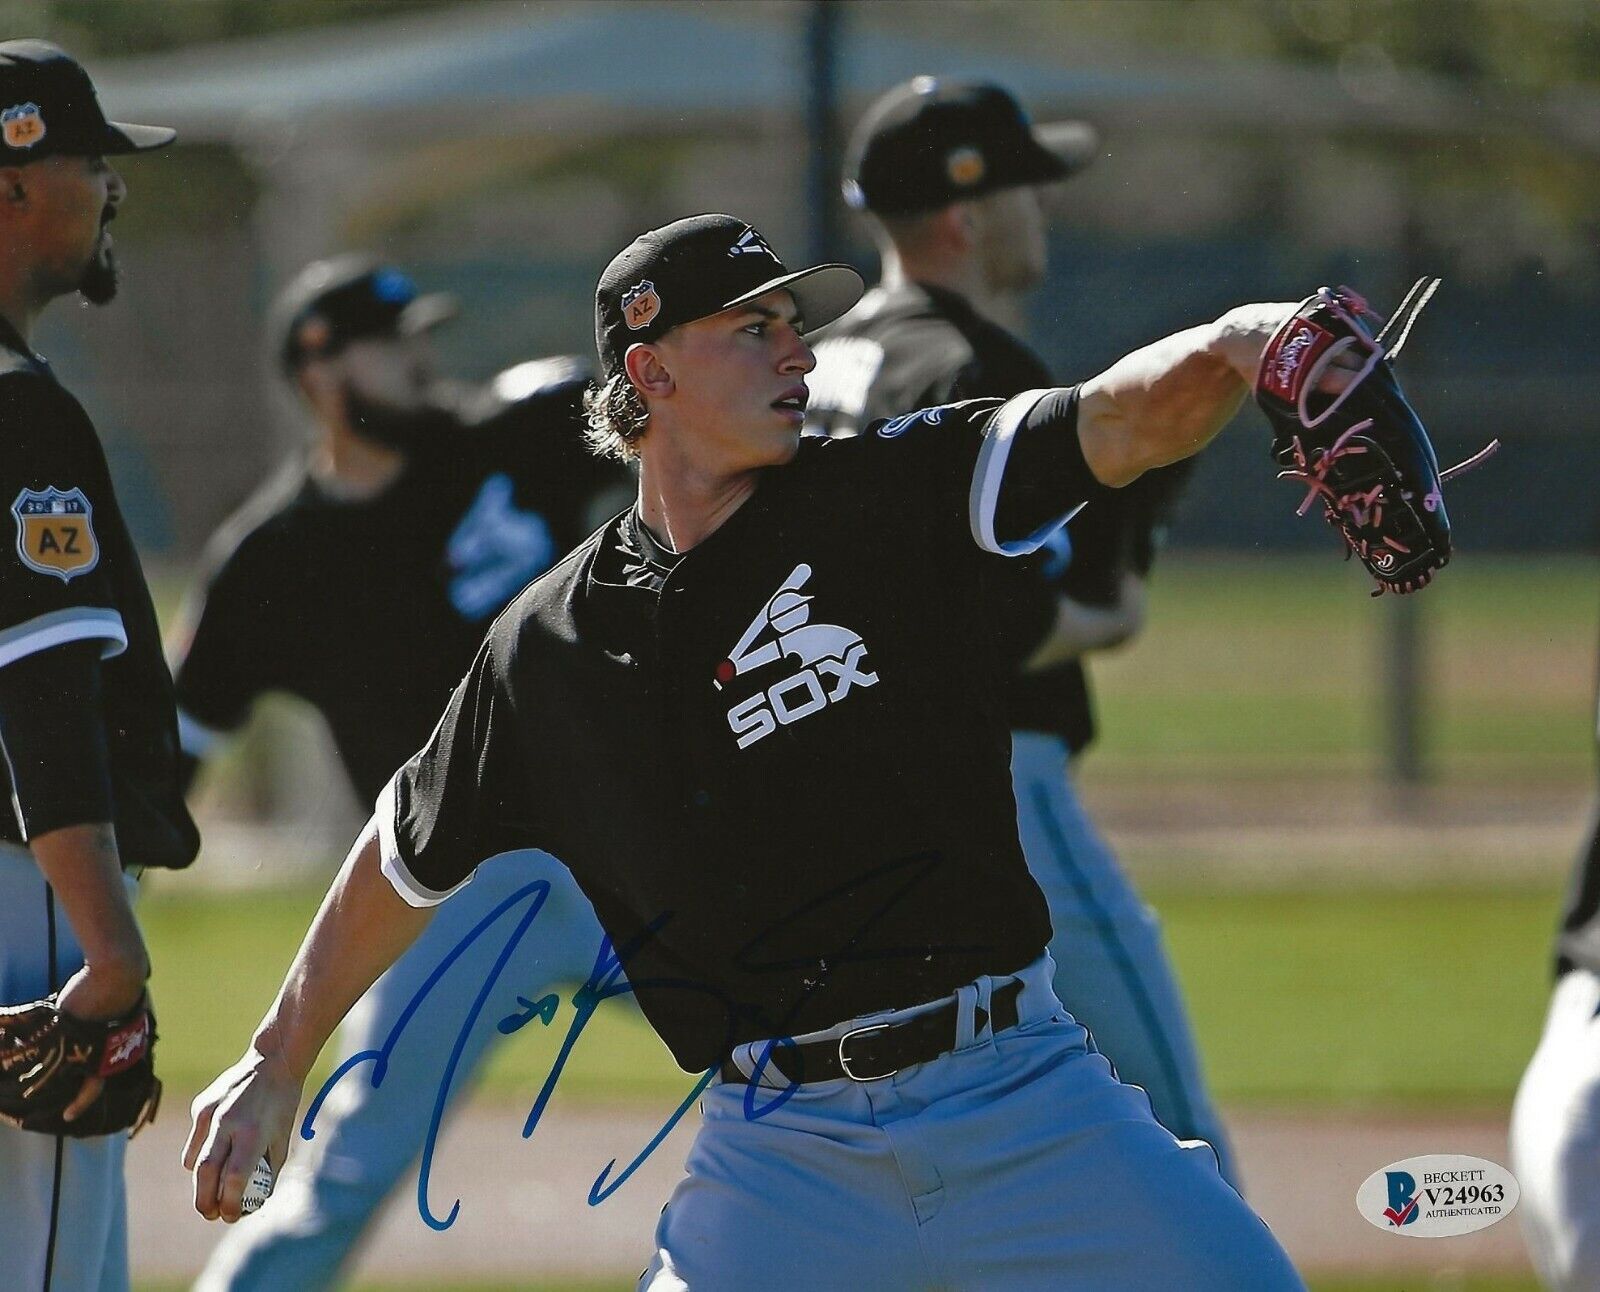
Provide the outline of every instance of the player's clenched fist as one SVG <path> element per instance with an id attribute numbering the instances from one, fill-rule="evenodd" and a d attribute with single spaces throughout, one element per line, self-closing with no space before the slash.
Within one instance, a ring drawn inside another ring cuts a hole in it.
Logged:
<path id="1" fill-rule="evenodd" d="M 183 1158 L 185 1168 L 193 1172 L 195 1210 L 208 1220 L 220 1219 L 232 1223 L 255 1208 L 245 1205 L 245 1194 L 258 1163 L 265 1156 L 274 1171 L 281 1168 L 287 1155 L 289 1138 L 302 1093 L 302 1079 L 295 1076 L 281 1058 L 251 1049 L 196 1097 L 191 1106 L 192 1123 Z"/>

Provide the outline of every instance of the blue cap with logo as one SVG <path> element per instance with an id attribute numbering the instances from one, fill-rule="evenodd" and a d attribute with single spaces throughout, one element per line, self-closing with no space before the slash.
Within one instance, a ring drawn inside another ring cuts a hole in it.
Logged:
<path id="1" fill-rule="evenodd" d="M 372 337 L 392 337 L 418 334 L 455 316 L 458 307 L 455 298 L 445 293 L 422 294 L 405 272 L 363 254 L 349 254 L 316 261 L 302 269 L 281 291 L 273 307 L 269 327 L 280 362 L 291 372 L 307 359 L 331 355 L 352 341 Z"/>

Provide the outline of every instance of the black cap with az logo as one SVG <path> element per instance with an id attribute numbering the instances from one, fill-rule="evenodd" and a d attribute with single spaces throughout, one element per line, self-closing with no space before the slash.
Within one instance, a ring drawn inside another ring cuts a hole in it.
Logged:
<path id="1" fill-rule="evenodd" d="M 131 153 L 160 147 L 173 141 L 176 132 L 169 128 L 108 121 L 99 105 L 92 82 L 83 67 L 61 48 L 40 39 L 0 41 L 0 164 L 12 165 L 60 154 L 91 156 Z"/>
<path id="2" fill-rule="evenodd" d="M 791 273 L 753 226 L 726 214 L 703 214 L 682 219 L 641 235 L 611 261 L 601 276 L 596 293 L 596 343 L 605 376 L 621 372 L 628 348 L 636 342 L 654 342 L 673 327 L 746 303 L 773 290 L 786 289 L 794 296 L 803 332 L 822 326 L 847 311 L 862 295 L 864 284 L 855 269 L 841 264 L 823 264 Z"/>
<path id="3" fill-rule="evenodd" d="M 1086 122 L 1070 121 L 1035 126 L 1014 97 L 999 85 L 919 76 L 887 92 L 870 108 L 858 126 L 849 147 L 844 193 L 848 205 L 886 215 L 902 215 L 931 210 L 1006 188 L 1051 183 L 1075 173 L 1094 158 L 1097 134 Z"/>

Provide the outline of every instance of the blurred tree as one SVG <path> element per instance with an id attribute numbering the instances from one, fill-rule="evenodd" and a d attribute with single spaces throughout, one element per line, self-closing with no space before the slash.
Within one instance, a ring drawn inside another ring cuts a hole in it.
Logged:
<path id="1" fill-rule="evenodd" d="M 1460 81 L 1532 90 L 1563 84 L 1600 82 L 1600 6 L 1592 0 L 1063 0 L 1059 3 L 1014 5 L 1012 31 L 1020 46 L 1059 51 L 1067 62 L 1084 62 L 1115 54 L 1125 60 L 1129 52 L 1248 59 L 1281 59 L 1348 68 L 1366 62 L 1431 72 Z M 940 11 L 990 43 L 996 38 L 995 5 L 984 0 L 938 0 L 920 8 Z M 885 20 L 894 22 L 893 5 L 885 5 Z"/>
<path id="2" fill-rule="evenodd" d="M 1006 3 L 995 0 L 919 0 L 913 5 L 883 1 L 851 5 L 852 21 L 904 26 L 908 6 L 918 9 L 918 28 L 932 34 L 942 29 L 990 45 L 1008 31 L 1019 48 L 1058 52 L 1069 63 L 1113 56 L 1124 62 L 1131 51 L 1217 58 L 1285 59 L 1352 69 L 1408 68 L 1445 75 L 1459 81 L 1525 89 L 1600 82 L 1600 6 L 1593 0 L 1056 0 L 1052 3 Z M 465 0 L 0 0 L 0 25 L 6 32 L 38 32 L 61 40 L 85 55 L 153 52 L 186 44 L 440 9 Z"/>
<path id="3" fill-rule="evenodd" d="M 1288 158 L 1303 172 L 1308 160 L 1355 162 L 1384 198 L 1402 197 L 1436 271 L 1503 283 L 1522 277 L 1542 278 L 1563 292 L 1592 292 L 1600 275 L 1600 169 L 1593 165 L 1600 143 L 1594 93 L 1600 82 L 1600 0 L 1054 0 L 1050 3 L 1007 3 L 1002 0 L 924 0 L 916 5 L 919 30 L 965 52 L 986 48 L 1045 57 L 1079 73 L 1136 71 L 1182 80 L 1187 72 L 1225 84 L 1228 64 L 1303 67 L 1332 72 L 1353 100 L 1375 107 L 1370 119 L 1414 77 L 1447 83 L 1476 105 L 1489 130 L 1415 133 L 1331 124 L 1315 157 Z M 865 2 L 851 7 L 851 39 L 860 41 L 903 25 L 904 5 Z M 1274 123 L 1263 113 L 1259 138 L 1271 138 Z M 1242 171 L 1230 174 L 1230 184 L 1250 182 Z M 1275 197 L 1267 192 L 1262 209 L 1271 210 Z"/>

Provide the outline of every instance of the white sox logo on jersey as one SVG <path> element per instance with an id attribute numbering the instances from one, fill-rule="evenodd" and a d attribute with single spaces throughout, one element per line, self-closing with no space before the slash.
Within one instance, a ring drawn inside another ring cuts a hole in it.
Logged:
<path id="1" fill-rule="evenodd" d="M 790 725 L 846 698 L 853 688 L 876 685 L 879 676 L 866 667 L 867 647 L 858 633 L 835 624 L 810 623 L 810 597 L 801 591 L 812 575 L 811 566 L 800 562 L 750 623 L 727 658 L 717 664 L 713 684 L 721 691 L 739 676 L 767 665 L 790 660 L 796 670 L 730 708 L 726 717 L 741 750 L 772 734 L 780 725 Z"/>
<path id="2" fill-rule="evenodd" d="M 945 415 L 946 405 L 927 409 L 919 410 L 896 417 L 885 422 L 878 428 L 877 433 L 880 438 L 889 439 L 897 437 L 919 422 L 935 426 L 941 423 Z"/>
<path id="3" fill-rule="evenodd" d="M 504 473 L 496 473 L 487 479 L 449 538 L 446 555 L 449 571 L 448 597 L 458 613 L 471 622 L 480 620 L 502 609 L 525 585 L 549 567 L 560 553 L 547 521 L 540 513 L 516 506 L 514 481 Z"/>
<path id="4" fill-rule="evenodd" d="M 858 421 L 864 412 L 871 387 L 883 366 L 884 350 L 878 342 L 865 337 L 843 337 L 821 342 L 814 347 L 816 366 L 805 380 L 811 394 L 807 405 L 814 417 L 834 411 Z M 812 434 L 825 433 L 827 429 L 808 424 L 807 430 Z"/>

